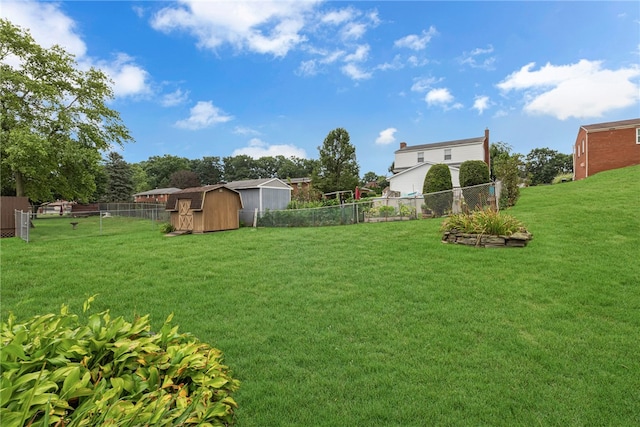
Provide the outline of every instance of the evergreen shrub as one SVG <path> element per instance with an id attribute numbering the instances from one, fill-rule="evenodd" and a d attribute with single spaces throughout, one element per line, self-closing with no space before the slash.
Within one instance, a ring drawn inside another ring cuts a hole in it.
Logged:
<path id="1" fill-rule="evenodd" d="M 430 167 L 425 177 L 423 188 L 423 192 L 426 207 L 432 211 L 435 216 L 441 216 L 451 210 L 453 199 L 453 195 L 452 191 L 453 187 L 450 170 L 446 164 L 437 164 Z"/>
<path id="2" fill-rule="evenodd" d="M 472 210 L 481 209 L 486 205 L 489 195 L 488 190 L 470 189 L 464 188 L 491 182 L 489 167 L 484 161 L 478 160 L 469 160 L 461 163 L 459 176 L 460 184 L 467 207 Z"/>

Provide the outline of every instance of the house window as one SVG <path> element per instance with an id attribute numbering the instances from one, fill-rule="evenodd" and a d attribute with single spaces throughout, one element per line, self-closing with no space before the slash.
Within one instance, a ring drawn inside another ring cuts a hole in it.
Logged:
<path id="1" fill-rule="evenodd" d="M 640 128 L 636 128 L 636 144 L 640 144 Z"/>
<path id="2" fill-rule="evenodd" d="M 451 153 L 451 149 L 445 149 L 444 152 L 444 160 L 451 160 L 452 156 Z"/>
<path id="3" fill-rule="evenodd" d="M 585 151 L 585 141 L 583 138 L 582 143 L 582 153 L 586 152 Z"/>
<path id="4" fill-rule="evenodd" d="M 424 152 L 418 152 L 417 155 L 417 162 L 420 163 L 424 162 Z"/>

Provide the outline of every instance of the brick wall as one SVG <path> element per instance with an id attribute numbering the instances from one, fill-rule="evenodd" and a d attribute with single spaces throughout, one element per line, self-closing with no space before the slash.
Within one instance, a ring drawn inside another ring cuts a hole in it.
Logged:
<path id="1" fill-rule="evenodd" d="M 588 175 L 591 176 L 599 172 L 640 164 L 640 145 L 636 141 L 637 136 L 635 127 L 631 128 L 610 130 L 589 133 L 588 138 Z"/>

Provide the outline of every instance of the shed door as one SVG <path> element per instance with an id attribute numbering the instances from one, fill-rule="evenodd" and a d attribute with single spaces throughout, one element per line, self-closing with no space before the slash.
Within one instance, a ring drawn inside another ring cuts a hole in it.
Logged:
<path id="1" fill-rule="evenodd" d="M 178 201 L 179 213 L 178 230 L 182 230 L 193 231 L 193 216 L 190 210 L 190 205 L 191 199 L 187 199 Z"/>

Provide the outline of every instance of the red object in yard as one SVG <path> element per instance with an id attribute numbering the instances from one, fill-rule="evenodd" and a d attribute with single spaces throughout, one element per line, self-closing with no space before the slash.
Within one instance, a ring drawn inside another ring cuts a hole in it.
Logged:
<path id="1" fill-rule="evenodd" d="M 355 191 L 355 200 L 359 200 L 360 198 L 360 191 L 358 186 L 356 186 Z"/>

